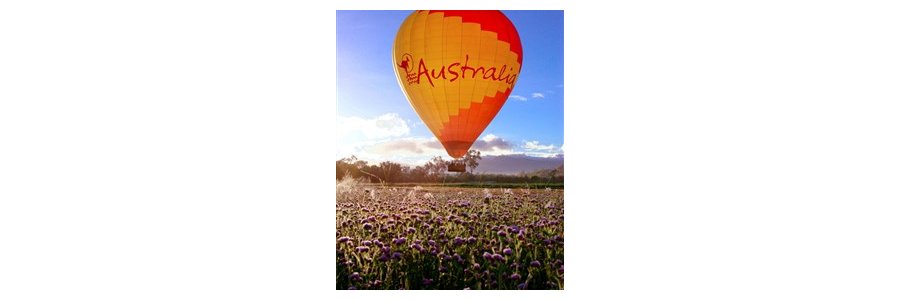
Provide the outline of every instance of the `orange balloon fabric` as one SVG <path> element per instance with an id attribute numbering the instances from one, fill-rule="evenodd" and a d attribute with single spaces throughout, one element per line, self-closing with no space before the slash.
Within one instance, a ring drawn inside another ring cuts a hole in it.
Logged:
<path id="1" fill-rule="evenodd" d="M 519 76 L 522 64 L 522 47 L 517 31 L 508 18 L 499 11 L 426 11 L 413 12 L 402 24 L 397 34 L 393 48 L 393 64 L 400 86 L 413 108 L 426 125 L 442 144 L 451 157 L 459 158 L 465 155 L 471 146 L 497 114 L 509 96 Z"/>

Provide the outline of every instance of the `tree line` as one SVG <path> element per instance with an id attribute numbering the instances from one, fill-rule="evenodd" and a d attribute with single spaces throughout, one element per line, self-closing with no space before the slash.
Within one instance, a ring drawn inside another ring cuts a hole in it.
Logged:
<path id="1" fill-rule="evenodd" d="M 461 173 L 447 173 L 447 167 L 452 162 L 437 156 L 422 165 L 416 166 L 410 166 L 388 161 L 372 164 L 353 156 L 336 160 L 336 179 L 341 180 L 348 176 L 358 179 L 375 183 L 433 183 L 442 182 L 446 183 L 467 182 L 527 183 L 563 183 L 563 166 L 552 169 L 548 169 L 514 175 L 502 174 L 492 174 L 474 173 L 481 159 L 481 153 L 476 150 L 470 150 L 463 158 L 459 159 L 466 167 L 466 171 Z"/>

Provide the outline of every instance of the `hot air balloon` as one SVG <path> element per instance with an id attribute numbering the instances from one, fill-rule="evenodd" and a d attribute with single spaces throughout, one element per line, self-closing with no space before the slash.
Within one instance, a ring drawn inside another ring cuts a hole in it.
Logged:
<path id="1" fill-rule="evenodd" d="M 509 19 L 500 11 L 459 11 L 422 10 L 411 13 L 402 24 L 395 39 L 392 53 L 395 73 L 402 90 L 413 108 L 424 123 L 442 144 L 449 155 L 456 159 L 463 157 L 506 102 L 519 76 L 522 64 L 522 47 L 517 31 Z M 450 171 L 460 171 L 458 161 Z"/>

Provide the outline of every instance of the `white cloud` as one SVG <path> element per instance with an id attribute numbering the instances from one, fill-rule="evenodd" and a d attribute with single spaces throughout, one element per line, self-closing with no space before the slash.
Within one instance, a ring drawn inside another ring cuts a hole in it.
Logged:
<path id="1" fill-rule="evenodd" d="M 519 95 L 511 95 L 508 97 L 514 100 L 523 101 L 527 101 L 527 98 Z"/>
<path id="2" fill-rule="evenodd" d="M 542 93 L 534 92 L 536 93 L 532 93 L 532 98 L 544 98 L 544 94 Z"/>
<path id="3" fill-rule="evenodd" d="M 395 113 L 387 113 L 371 119 L 367 119 L 356 117 L 339 117 L 337 124 L 338 135 L 342 137 L 355 134 L 361 134 L 368 139 L 377 139 L 381 138 L 406 136 L 410 133 L 410 129 L 406 121 Z"/>
<path id="4" fill-rule="evenodd" d="M 553 157 L 564 153 L 562 146 L 558 147 L 552 144 L 546 145 L 547 144 L 542 144 L 538 141 L 526 141 L 522 146 L 525 154 L 530 156 L 545 157 Z"/>
<path id="5" fill-rule="evenodd" d="M 367 151 L 377 154 L 387 156 L 402 154 L 411 154 L 416 155 L 440 153 L 444 148 L 436 138 L 403 138 L 401 139 L 388 140 L 365 147 Z"/>
<path id="6" fill-rule="evenodd" d="M 555 157 L 560 157 L 564 154 L 563 153 L 559 153 L 539 152 L 524 152 L 523 154 L 527 156 L 536 157 L 546 158 Z"/>
<path id="7" fill-rule="evenodd" d="M 482 155 L 499 155 L 514 154 L 516 153 L 513 148 L 513 144 L 506 140 L 500 137 L 493 134 L 487 134 L 481 139 L 474 142 L 471 148 L 472 149 L 480 151 Z"/>
<path id="8" fill-rule="evenodd" d="M 419 165 L 427 161 L 436 156 L 440 156 L 448 160 L 448 155 L 441 144 L 436 138 L 414 137 L 398 137 L 376 140 L 368 140 L 353 144 L 344 145 L 338 149 L 337 157 L 338 159 L 351 156 L 352 155 L 371 164 L 375 164 L 385 161 L 390 161 L 412 165 Z"/>
<path id="9" fill-rule="evenodd" d="M 535 141 L 527 141 L 523 144 L 523 148 L 527 150 L 545 151 L 549 151 L 553 150 L 558 149 L 555 145 L 543 145 L 539 143 L 541 142 Z"/>
<path id="10" fill-rule="evenodd" d="M 402 138 L 390 139 L 367 144 L 356 148 L 357 150 L 368 154 L 372 157 L 380 157 L 384 160 L 411 162 L 426 161 L 435 156 L 440 156 L 446 159 L 450 159 L 443 146 L 436 138 L 408 137 Z M 488 134 L 481 139 L 477 140 L 472 144 L 471 149 L 480 151 L 482 155 L 501 155 L 522 153 L 514 150 L 514 144 L 502 138 L 492 134 Z"/>
<path id="11" fill-rule="evenodd" d="M 435 137 L 412 137 L 406 136 L 367 140 L 354 144 L 346 144 L 339 147 L 336 159 L 347 157 L 353 155 L 372 164 L 376 164 L 385 161 L 392 161 L 409 165 L 421 165 L 438 155 L 445 159 L 450 159 L 442 144 Z M 494 134 L 485 134 L 482 138 L 474 142 L 471 149 L 480 151 L 483 156 L 514 155 L 525 155 L 535 157 L 555 157 L 562 154 L 562 147 L 543 144 L 538 141 L 526 141 L 520 144 L 512 142 Z"/>

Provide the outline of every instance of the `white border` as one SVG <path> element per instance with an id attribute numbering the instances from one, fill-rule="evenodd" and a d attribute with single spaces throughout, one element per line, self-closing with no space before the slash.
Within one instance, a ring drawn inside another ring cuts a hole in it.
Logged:
<path id="1" fill-rule="evenodd" d="M 183 299 L 260 299 L 455 297 L 459 292 L 394 291 L 351 294 L 333 291 L 331 165 L 334 141 L 334 39 L 335 9 L 453 8 L 458 9 L 565 9 L 566 35 L 566 290 L 561 292 L 470 292 L 465 297 L 640 299 L 900 298 L 900 242 L 898 232 L 900 165 L 897 72 L 900 68 L 897 5 L 892 2 L 763 1 L 740 3 L 706 1 L 564 2 L 549 4 L 532 1 L 400 2 L 342 1 L 333 7 L 313 8 L 302 2 L 253 2 L 185 1 L 145 3 L 66 2 L 0 3 L 0 200 L 0 298 Z"/>

